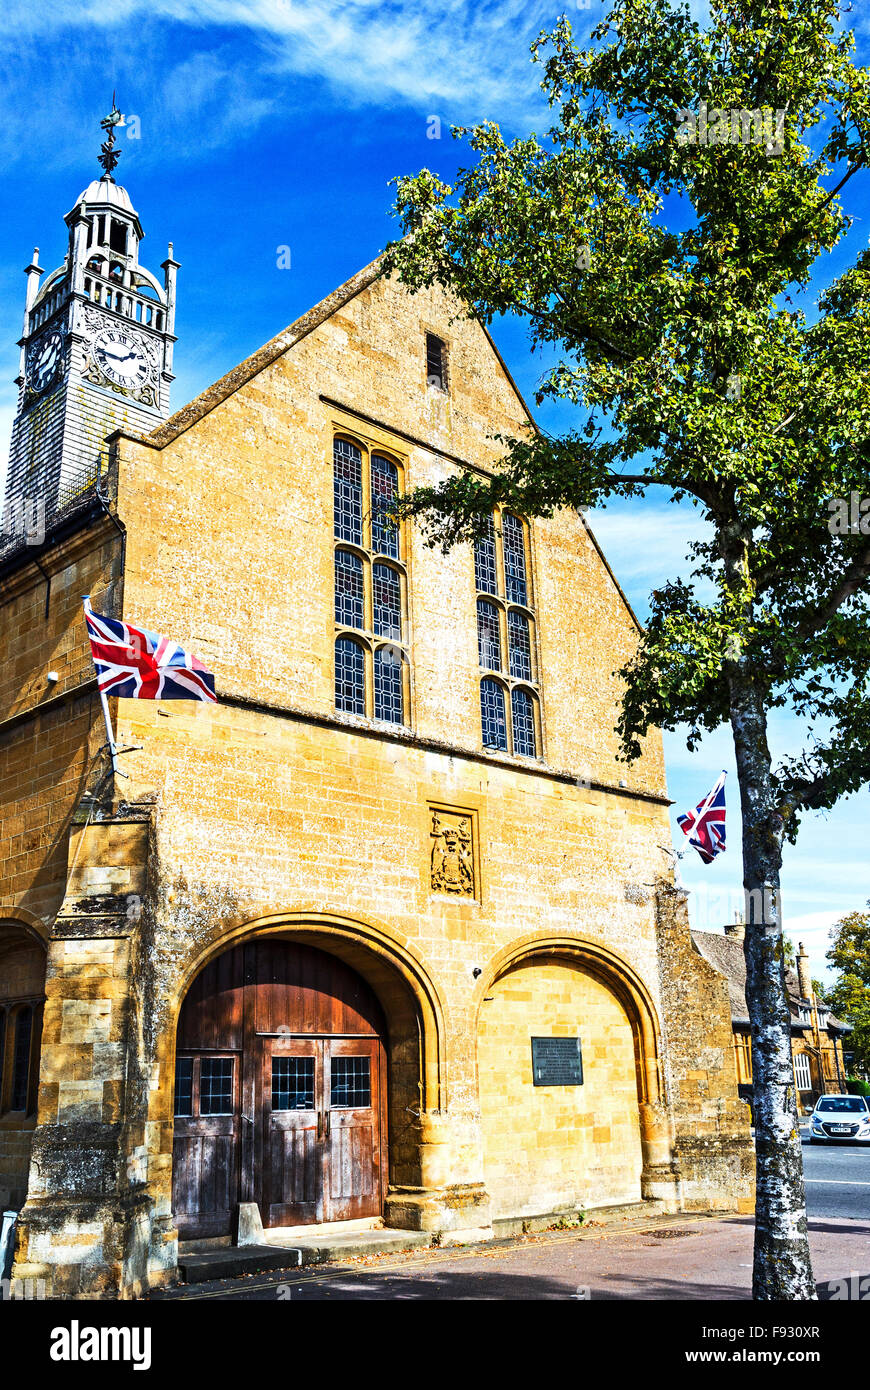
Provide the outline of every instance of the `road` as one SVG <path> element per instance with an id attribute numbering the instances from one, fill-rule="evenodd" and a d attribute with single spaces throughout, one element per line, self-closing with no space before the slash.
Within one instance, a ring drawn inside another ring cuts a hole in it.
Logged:
<path id="1" fill-rule="evenodd" d="M 807 1133 L 802 1126 L 803 1153 L 808 1212 L 810 1216 L 865 1219 L 870 1221 L 870 1146 L 844 1145 L 809 1145 Z"/>

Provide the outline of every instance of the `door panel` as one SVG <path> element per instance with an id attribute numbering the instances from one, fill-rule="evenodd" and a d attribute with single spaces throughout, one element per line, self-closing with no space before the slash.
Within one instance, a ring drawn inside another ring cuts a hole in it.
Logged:
<path id="1" fill-rule="evenodd" d="M 322 1221 L 323 1175 L 322 1112 L 322 1048 L 316 1041 L 264 1039 L 260 1084 L 263 1144 L 261 1215 L 265 1226 L 307 1224 Z"/>
<path id="2" fill-rule="evenodd" d="M 366 982 L 338 960 L 313 947 L 271 938 L 234 947 L 210 963 L 193 982 L 178 1019 L 173 1201 L 180 1233 L 186 1238 L 230 1233 L 236 1204 L 256 1200 L 265 1226 L 297 1225 L 381 1214 L 386 1156 L 384 1019 L 378 1002 Z"/>
<path id="3" fill-rule="evenodd" d="M 380 1136 L 381 1132 L 380 1095 L 380 1040 L 354 1039 L 332 1039 L 324 1043 L 326 1102 L 326 1220 L 354 1219 L 381 1214 Z"/>
<path id="4" fill-rule="evenodd" d="M 230 1228 L 233 1212 L 239 1200 L 239 1164 L 238 1057 L 197 1056 L 178 1057 L 176 1076 L 176 1109 L 173 1154 L 173 1204 L 180 1236 L 185 1239 L 198 1238 L 226 1233 Z"/>

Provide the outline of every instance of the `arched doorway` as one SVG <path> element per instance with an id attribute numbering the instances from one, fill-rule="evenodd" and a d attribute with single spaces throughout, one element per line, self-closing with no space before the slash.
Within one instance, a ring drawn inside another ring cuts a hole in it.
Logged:
<path id="1" fill-rule="evenodd" d="M 536 1215 L 640 1201 L 643 1164 L 640 1103 L 643 1081 L 639 1066 L 638 1030 L 604 972 L 576 956 L 528 953 L 506 965 L 487 988 L 480 1009 L 478 1057 L 485 1182 L 492 1199 L 494 1218 Z"/>
<path id="2" fill-rule="evenodd" d="M 194 980 L 183 1003 L 177 1029 L 173 1163 L 173 1209 L 182 1239 L 228 1234 L 238 1202 L 257 1202 L 266 1228 L 380 1216 L 386 1187 L 386 1027 L 380 1004 L 369 985 L 343 961 L 311 945 L 272 936 L 236 945 L 211 961 Z"/>
<path id="3" fill-rule="evenodd" d="M 31 1143 L 37 1117 L 37 1101 L 43 1010 L 45 995 L 46 954 L 44 945 L 31 930 L 17 923 L 0 923 L 0 1206 L 18 1210 L 24 1205 L 27 1192 Z"/>

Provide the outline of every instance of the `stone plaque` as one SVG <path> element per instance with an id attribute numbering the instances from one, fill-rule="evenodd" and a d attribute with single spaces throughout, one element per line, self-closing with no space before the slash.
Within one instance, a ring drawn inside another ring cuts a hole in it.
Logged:
<path id="1" fill-rule="evenodd" d="M 472 818 L 466 813 L 439 808 L 432 810 L 431 839 L 431 890 L 435 892 L 475 898 L 476 891 Z"/>
<path id="2" fill-rule="evenodd" d="M 531 1037 L 533 1081 L 534 1086 L 562 1086 L 583 1084 L 582 1061 L 580 1039 L 567 1037 Z"/>

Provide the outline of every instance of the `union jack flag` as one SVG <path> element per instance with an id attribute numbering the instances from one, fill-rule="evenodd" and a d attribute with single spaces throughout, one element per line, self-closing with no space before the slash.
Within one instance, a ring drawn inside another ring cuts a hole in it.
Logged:
<path id="1" fill-rule="evenodd" d="M 726 848 L 726 824 L 725 779 L 727 774 L 724 770 L 708 795 L 693 811 L 677 817 L 678 823 L 683 831 L 689 838 L 689 844 L 696 849 L 704 862 L 708 864 Z"/>
<path id="2" fill-rule="evenodd" d="M 84 599 L 85 616 L 100 693 L 132 698 L 159 700 L 184 699 L 216 702 L 214 677 L 196 657 L 186 652 L 176 643 L 160 635 L 124 622 L 95 614 L 88 599 Z"/>

